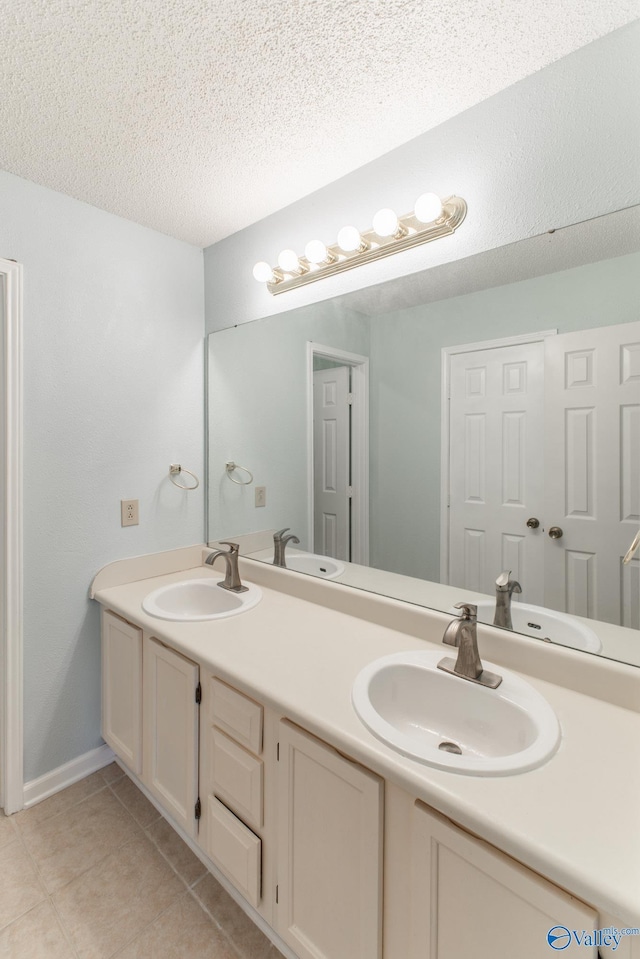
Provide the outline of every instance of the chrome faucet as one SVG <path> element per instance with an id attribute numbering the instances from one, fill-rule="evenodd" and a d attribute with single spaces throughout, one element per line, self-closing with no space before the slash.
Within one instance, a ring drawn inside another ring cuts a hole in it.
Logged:
<path id="1" fill-rule="evenodd" d="M 459 603 L 454 607 L 462 611 L 460 616 L 450 622 L 447 627 L 443 636 L 442 643 L 458 647 L 458 655 L 455 661 L 450 657 L 446 657 L 437 664 L 438 668 L 451 673 L 462 678 L 490 688 L 497 688 L 502 681 L 502 677 L 484 669 L 479 655 L 477 643 L 477 606 L 467 603 Z"/>
<path id="2" fill-rule="evenodd" d="M 285 549 L 288 542 L 293 541 L 296 545 L 300 542 L 297 536 L 293 535 L 283 536 L 291 528 L 285 528 L 274 533 L 274 554 L 273 565 L 286 568 L 285 555 Z"/>
<path id="3" fill-rule="evenodd" d="M 496 581 L 496 605 L 493 625 L 513 629 L 511 613 L 511 598 L 513 593 L 520 594 L 522 591 L 520 584 L 516 581 L 510 579 L 511 571 L 510 570 L 501 573 Z"/>
<path id="4" fill-rule="evenodd" d="M 219 549 L 210 554 L 206 559 L 205 563 L 212 566 L 217 558 L 220 556 L 224 557 L 226 566 L 226 573 L 224 581 L 217 584 L 222 588 L 236 592 L 248 591 L 248 587 L 242 585 L 238 568 L 239 548 L 238 544 L 225 541 L 220 541 L 222 545 L 226 545 L 231 548 L 227 551 Z"/>

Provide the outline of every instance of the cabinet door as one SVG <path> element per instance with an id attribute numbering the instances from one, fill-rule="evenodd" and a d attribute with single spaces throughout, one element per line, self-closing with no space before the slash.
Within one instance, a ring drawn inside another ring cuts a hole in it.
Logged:
<path id="1" fill-rule="evenodd" d="M 129 624 L 109 611 L 102 612 L 102 734 L 105 741 L 132 772 L 140 775 L 142 768 L 142 630 Z"/>
<path id="2" fill-rule="evenodd" d="M 199 671 L 198 666 L 154 639 L 145 636 L 144 651 L 144 748 L 143 781 L 169 814 L 192 836 L 196 832 L 195 806 L 198 795 L 198 706 L 196 700 Z"/>
<path id="3" fill-rule="evenodd" d="M 567 932 L 597 929 L 597 915 L 594 910 L 493 847 L 459 829 L 418 802 L 413 811 L 413 860 L 411 930 L 411 959 L 515 959 L 546 959 L 571 944 Z M 596 949 L 582 946 L 578 950 L 582 959 L 596 959 Z M 551 948 L 550 933 L 556 944 Z"/>
<path id="4" fill-rule="evenodd" d="M 279 810 L 279 845 L 277 931 L 301 959 L 377 959 L 381 954 L 382 837 L 383 783 L 380 778 L 286 721 L 281 721 L 279 734 L 278 798 Z"/>

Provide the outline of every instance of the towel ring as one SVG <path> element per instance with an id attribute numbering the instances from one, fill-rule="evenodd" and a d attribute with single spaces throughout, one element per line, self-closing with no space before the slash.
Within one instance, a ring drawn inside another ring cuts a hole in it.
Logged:
<path id="1" fill-rule="evenodd" d="M 199 485 L 199 481 L 196 475 L 187 469 L 182 468 L 180 464 L 170 464 L 169 477 L 171 481 L 177 488 L 185 490 L 193 490 L 197 489 Z M 181 473 L 185 473 L 191 476 L 195 480 L 195 484 L 190 486 L 186 486 L 177 482 L 174 478 L 174 476 Z"/>
<path id="2" fill-rule="evenodd" d="M 253 481 L 253 474 L 246 468 L 237 464 L 232 461 L 228 461 L 225 465 L 227 475 L 232 482 L 238 485 L 250 485 Z M 234 478 L 231 473 L 236 470 L 242 471 L 248 474 L 248 480 L 239 480 Z"/>
<path id="3" fill-rule="evenodd" d="M 635 553 L 640 546 L 640 529 L 635 536 L 628 550 L 623 559 L 623 564 L 629 564 L 631 561 Z"/>

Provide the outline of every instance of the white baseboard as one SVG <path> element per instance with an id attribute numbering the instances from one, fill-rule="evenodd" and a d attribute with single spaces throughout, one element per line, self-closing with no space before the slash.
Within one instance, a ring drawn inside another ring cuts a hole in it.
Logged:
<path id="1" fill-rule="evenodd" d="M 109 764 L 115 759 L 114 753 L 108 746 L 104 744 L 25 784 L 24 789 L 24 808 L 28 808 L 42 801 Z"/>

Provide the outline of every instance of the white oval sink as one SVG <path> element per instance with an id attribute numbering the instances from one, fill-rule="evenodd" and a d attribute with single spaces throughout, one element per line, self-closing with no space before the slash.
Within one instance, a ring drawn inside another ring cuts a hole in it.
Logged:
<path id="1" fill-rule="evenodd" d="M 335 559 L 315 554 L 292 552 L 287 554 L 285 560 L 287 568 L 294 571 L 311 574 L 317 576 L 328 579 L 334 578 L 342 574 L 345 568 L 343 563 Z"/>
<path id="2" fill-rule="evenodd" d="M 490 689 L 437 669 L 437 664 L 444 657 L 442 651 L 420 651 L 396 653 L 379 659 L 366 666 L 357 676 L 352 689 L 352 701 L 357 715 L 373 734 L 392 748 L 409 757 L 440 769 L 477 776 L 506 775 L 523 772 L 540 766 L 554 754 L 560 742 L 560 727 L 555 713 L 546 701 L 530 684 L 500 667 L 485 662 L 486 668 L 501 675 L 504 679 L 497 689 Z"/>
<path id="3" fill-rule="evenodd" d="M 602 650 L 602 644 L 596 633 L 586 624 L 568 614 L 529 604 L 514 601 L 511 606 L 513 630 L 528 636 L 590 652 L 597 653 Z M 493 624 L 495 612 L 495 600 L 477 602 L 477 616 L 480 623 Z M 451 611 L 457 613 L 457 609 Z"/>
<path id="4" fill-rule="evenodd" d="M 197 621 L 210 620 L 232 616 L 246 611 L 257 605 L 263 596 L 260 589 L 252 584 L 245 584 L 248 588 L 246 592 L 237 593 L 221 588 L 219 583 L 223 581 L 208 577 L 173 583 L 159 588 L 146 596 L 142 603 L 143 610 L 150 615 L 166 620 L 181 621 Z"/>

